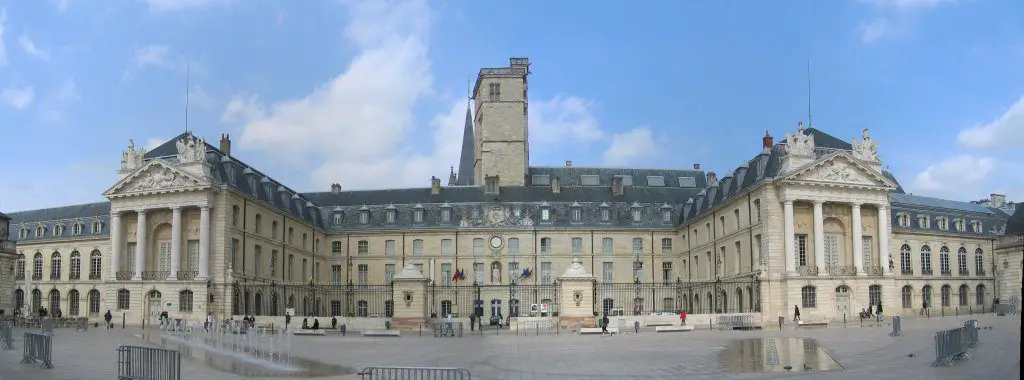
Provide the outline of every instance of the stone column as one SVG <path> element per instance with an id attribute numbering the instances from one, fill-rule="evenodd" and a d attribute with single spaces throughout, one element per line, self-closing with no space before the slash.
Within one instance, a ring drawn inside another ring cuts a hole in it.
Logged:
<path id="1" fill-rule="evenodd" d="M 147 210 L 141 209 L 143 210 L 137 210 L 137 231 L 135 257 L 134 280 L 142 280 L 142 272 L 145 271 L 146 265 L 147 249 L 148 245 L 147 238 L 148 223 L 147 218 Z"/>
<path id="2" fill-rule="evenodd" d="M 181 207 L 176 206 L 172 207 L 171 254 L 171 261 L 169 278 L 172 280 L 177 280 L 180 268 L 181 254 L 181 237 L 182 225 L 181 216 L 182 212 Z"/>
<path id="3" fill-rule="evenodd" d="M 891 222 L 888 216 L 887 205 L 882 204 L 878 206 L 878 238 L 880 262 L 885 275 L 891 275 L 889 249 L 889 227 Z"/>
<path id="4" fill-rule="evenodd" d="M 201 213 L 200 218 L 199 255 L 199 272 L 198 277 L 201 279 L 206 280 L 210 278 L 210 254 L 209 250 L 210 240 L 210 211 L 209 206 L 200 206 Z"/>
<path id="5" fill-rule="evenodd" d="M 862 231 L 861 208 L 861 203 L 854 203 L 852 206 L 852 234 L 853 260 L 856 272 L 859 275 L 865 273 L 863 257 L 863 240 Z"/>
<path id="6" fill-rule="evenodd" d="M 118 280 L 117 276 L 117 272 L 122 270 L 121 267 L 121 261 L 123 253 L 124 241 L 124 231 L 122 223 L 121 214 L 119 211 L 114 211 L 110 217 L 111 222 L 110 229 L 111 241 L 110 270 L 110 275 L 109 279 L 114 280 Z"/>
<path id="7" fill-rule="evenodd" d="M 813 220 L 814 238 L 815 264 L 818 268 L 818 276 L 827 276 L 828 274 L 826 269 L 824 237 L 823 214 L 823 201 L 813 201 Z"/>
<path id="8" fill-rule="evenodd" d="M 790 274 L 795 274 L 796 271 L 797 261 L 795 249 L 795 225 L 794 206 L 792 200 L 786 200 L 784 203 L 784 228 L 785 260 L 785 264 L 786 272 Z"/>

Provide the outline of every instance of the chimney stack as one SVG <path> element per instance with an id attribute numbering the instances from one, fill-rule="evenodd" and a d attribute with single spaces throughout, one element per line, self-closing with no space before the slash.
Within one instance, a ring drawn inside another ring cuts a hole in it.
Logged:
<path id="1" fill-rule="evenodd" d="M 551 187 L 553 194 L 560 194 L 560 181 L 559 177 L 551 177 L 550 181 Z"/>
<path id="2" fill-rule="evenodd" d="M 695 163 L 694 165 L 693 163 L 693 170 L 698 171 L 700 171 L 700 165 L 699 163 Z"/>
<path id="3" fill-rule="evenodd" d="M 768 130 L 766 130 L 765 135 L 762 140 L 763 144 L 763 148 L 765 148 L 770 149 L 774 144 L 773 137 L 770 135 Z"/>
<path id="4" fill-rule="evenodd" d="M 570 160 L 566 160 L 565 163 L 565 167 L 572 167 L 573 162 Z"/>
<path id="5" fill-rule="evenodd" d="M 708 187 L 715 186 L 718 184 L 717 176 L 715 172 L 709 172 L 706 174 L 707 180 L 707 185 Z"/>
<path id="6" fill-rule="evenodd" d="M 622 196 L 624 192 L 623 179 L 617 176 L 613 178 L 611 188 L 613 196 Z"/>
<path id="7" fill-rule="evenodd" d="M 331 186 L 331 193 L 334 194 L 340 194 L 342 188 L 340 184 L 338 183 L 332 183 Z"/>
<path id="8" fill-rule="evenodd" d="M 231 156 L 231 142 L 229 134 L 222 134 L 220 142 L 219 149 L 226 155 Z"/>
<path id="9" fill-rule="evenodd" d="M 440 194 L 441 186 L 441 181 L 439 178 L 432 176 L 431 179 L 431 195 L 438 195 Z"/>
<path id="10" fill-rule="evenodd" d="M 991 207 L 998 208 L 1003 208 L 1006 204 L 1006 196 L 1002 194 L 992 193 L 990 196 Z"/>

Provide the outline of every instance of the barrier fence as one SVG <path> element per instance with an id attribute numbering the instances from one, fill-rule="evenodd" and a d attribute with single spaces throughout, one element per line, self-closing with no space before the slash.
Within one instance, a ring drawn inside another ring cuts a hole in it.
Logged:
<path id="1" fill-rule="evenodd" d="M 747 329 L 753 328 L 755 326 L 751 316 L 747 315 L 735 315 L 731 316 L 718 316 L 717 320 L 717 324 L 720 330 Z"/>
<path id="2" fill-rule="evenodd" d="M 13 349 L 13 334 L 12 325 L 7 322 L 0 322 L 0 348 L 7 350 Z"/>
<path id="3" fill-rule="evenodd" d="M 232 311 L 234 315 L 283 316 L 286 308 L 294 308 L 297 315 L 320 317 L 338 316 L 357 317 L 391 317 L 394 309 L 393 296 L 393 288 L 391 284 L 370 285 L 349 283 L 345 284 L 283 283 L 260 281 L 244 281 L 232 283 Z"/>
<path id="4" fill-rule="evenodd" d="M 41 361 L 43 368 L 49 369 L 53 369 L 51 354 L 52 356 L 52 343 L 51 336 L 38 333 L 25 332 L 23 344 L 24 347 L 22 363 L 27 364 L 32 364 Z"/>
<path id="5" fill-rule="evenodd" d="M 968 350 L 976 344 L 978 331 L 976 320 L 972 323 L 965 323 L 964 327 L 936 332 L 935 343 L 936 359 L 931 366 L 948 366 L 954 364 L 955 361 L 961 359 L 970 359 L 971 355 Z"/>
<path id="6" fill-rule="evenodd" d="M 53 334 L 54 329 L 55 327 L 54 320 L 50 318 L 43 318 L 41 322 L 41 330 L 43 334 Z"/>
<path id="7" fill-rule="evenodd" d="M 445 322 L 441 322 L 439 323 L 433 323 L 434 337 L 444 337 L 448 336 L 461 338 L 463 335 L 463 326 L 462 322 L 452 322 L 449 326 L 449 323 Z"/>
<path id="8" fill-rule="evenodd" d="M 88 329 L 88 318 L 83 317 L 81 318 L 77 318 L 76 323 L 76 328 L 75 326 L 76 331 L 87 331 Z"/>
<path id="9" fill-rule="evenodd" d="M 468 369 L 460 368 L 443 368 L 421 367 L 365 367 L 359 374 L 361 379 L 370 380 L 393 380 L 416 379 L 457 380 L 471 380 L 471 374 Z"/>
<path id="10" fill-rule="evenodd" d="M 118 380 L 181 380 L 181 358 L 179 352 L 172 350 L 156 348 L 124 345 L 117 348 L 118 364 Z"/>
<path id="11" fill-rule="evenodd" d="M 898 337 L 902 335 L 901 326 L 901 318 L 898 316 L 893 316 L 892 319 L 892 331 L 889 335 L 893 337 Z"/>

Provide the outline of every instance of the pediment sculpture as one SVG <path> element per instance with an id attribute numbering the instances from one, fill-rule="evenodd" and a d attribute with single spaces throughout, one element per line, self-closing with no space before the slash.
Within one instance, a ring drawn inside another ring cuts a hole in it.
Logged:
<path id="1" fill-rule="evenodd" d="M 164 167 L 160 167 L 149 170 L 145 173 L 140 175 L 129 188 L 129 191 L 141 191 L 165 189 L 179 187 L 183 187 L 196 182 L 185 176 L 180 174 L 169 168 Z"/>
<path id="2" fill-rule="evenodd" d="M 520 207 L 512 208 L 498 204 L 479 208 L 473 208 L 469 215 L 464 215 L 460 222 L 460 227 L 532 227 L 534 222 L 527 212 L 524 212 Z"/>
<path id="3" fill-rule="evenodd" d="M 853 153 L 854 157 L 862 161 L 875 162 L 880 162 L 880 157 L 878 154 L 878 146 L 877 141 L 870 138 L 869 131 L 868 129 L 864 129 L 862 133 L 862 141 L 851 140 L 851 144 L 853 148 Z"/>
<path id="4" fill-rule="evenodd" d="M 795 134 L 791 135 L 787 132 L 786 139 L 786 150 L 788 154 L 808 156 L 813 156 L 815 147 L 814 136 L 806 134 L 802 121 L 798 125 L 798 130 Z"/>
<path id="5" fill-rule="evenodd" d="M 177 156 L 179 163 L 192 163 L 205 161 L 206 157 L 206 144 L 204 139 L 196 139 L 194 135 L 190 134 L 176 142 L 177 152 Z"/>
<path id="6" fill-rule="evenodd" d="M 854 183 L 864 182 L 860 175 L 855 171 L 845 165 L 838 164 L 834 159 L 817 167 L 812 169 L 812 174 L 807 178 L 813 180 L 831 182 Z"/>
<path id="7" fill-rule="evenodd" d="M 123 151 L 121 162 L 120 170 L 124 172 L 129 172 L 142 167 L 144 160 L 144 156 L 147 151 L 143 148 L 136 148 L 133 140 L 129 140 L 128 150 Z"/>

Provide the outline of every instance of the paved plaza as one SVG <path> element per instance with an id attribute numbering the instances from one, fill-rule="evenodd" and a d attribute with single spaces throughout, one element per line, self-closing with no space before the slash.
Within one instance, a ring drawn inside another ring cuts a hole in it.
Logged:
<path id="1" fill-rule="evenodd" d="M 356 368 L 373 365 L 462 367 L 470 370 L 474 379 L 679 379 L 774 379 L 791 378 L 824 379 L 998 379 L 1019 378 L 1021 325 L 1020 316 L 1004 317 L 986 315 L 978 317 L 982 326 L 993 326 L 980 331 L 980 345 L 974 350 L 974 360 L 959 361 L 955 367 L 941 368 L 929 367 L 934 358 L 933 333 L 941 329 L 962 326 L 964 318 L 904 319 L 902 338 L 888 337 L 891 327 L 834 326 L 824 329 L 795 330 L 791 327 L 758 331 L 698 331 L 687 333 L 656 333 L 649 331 L 612 337 L 574 335 L 570 334 L 527 336 L 497 334 L 492 330 L 486 334 L 444 339 L 406 334 L 403 338 L 366 338 L 357 336 L 295 337 L 292 350 L 295 356 Z M 135 336 L 140 329 L 113 330 L 93 329 L 83 333 L 68 329 L 57 330 L 54 339 L 54 370 L 41 369 L 38 364 L 21 364 L 21 329 L 15 329 L 15 351 L 0 352 L 0 379 L 5 380 L 108 380 L 116 378 L 116 347 L 125 344 L 141 344 Z M 762 337 L 802 337 L 815 339 L 845 369 L 841 371 L 750 374 L 727 373 L 720 357 L 727 344 L 735 340 Z M 195 380 L 242 379 L 246 377 L 218 371 L 194 360 L 183 360 L 183 378 Z M 357 374 L 322 379 L 356 379 Z"/>

